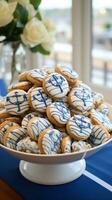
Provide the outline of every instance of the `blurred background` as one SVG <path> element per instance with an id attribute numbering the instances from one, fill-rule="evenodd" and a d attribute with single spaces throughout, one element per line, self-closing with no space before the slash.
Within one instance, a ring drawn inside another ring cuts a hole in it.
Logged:
<path id="1" fill-rule="evenodd" d="M 73 66 L 80 74 L 80 78 L 85 82 L 98 91 L 103 92 L 109 102 L 112 100 L 111 89 L 112 91 L 112 0 L 56 0 L 49 1 L 43 0 L 40 8 L 43 12 L 45 16 L 47 16 L 55 22 L 56 28 L 56 40 L 52 54 L 49 56 L 44 56 L 37 54 L 33 55 L 29 52 L 24 50 L 21 46 L 18 51 L 17 56 L 18 68 L 20 67 L 20 63 L 27 68 L 38 67 L 42 67 L 43 65 L 52 66 L 59 64 Z M 11 53 L 10 48 L 11 47 L 7 46 L 3 49 L 2 43 L 0 46 L 0 78 L 4 78 L 8 85 L 10 78 L 10 65 Z M 4 65 L 3 54 L 5 55 L 5 63 Z"/>

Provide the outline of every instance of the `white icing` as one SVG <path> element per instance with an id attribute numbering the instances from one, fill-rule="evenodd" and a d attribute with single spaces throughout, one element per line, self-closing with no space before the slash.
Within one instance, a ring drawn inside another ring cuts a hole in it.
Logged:
<path id="1" fill-rule="evenodd" d="M 53 116 L 54 119 L 61 124 L 66 124 L 66 123 L 70 117 L 70 110 L 65 106 L 67 105 L 62 102 L 55 102 L 51 104 L 50 108 L 50 112 L 51 116 Z"/>
<path id="2" fill-rule="evenodd" d="M 87 111 L 91 109 L 93 105 L 93 99 L 91 97 L 91 93 L 89 92 L 90 91 L 81 87 L 77 87 L 75 88 L 70 92 L 69 96 L 71 104 L 73 107 L 82 112 Z"/>
<path id="3" fill-rule="evenodd" d="M 97 110 L 103 114 L 106 115 L 110 114 L 109 113 L 109 107 L 105 104 L 101 104 L 98 108 Z"/>
<path id="4" fill-rule="evenodd" d="M 91 95 L 92 95 L 93 100 L 94 104 L 98 104 L 97 105 L 101 104 L 104 98 L 102 94 L 92 91 Z"/>
<path id="5" fill-rule="evenodd" d="M 32 113 L 30 113 L 25 116 L 22 121 L 22 128 L 27 129 L 27 127 L 30 119 L 31 120 L 35 115 L 36 117 L 36 113 L 34 112 Z"/>
<path id="6" fill-rule="evenodd" d="M 18 125 L 16 123 L 12 122 L 7 122 L 7 124 L 5 124 L 3 128 L 0 129 L 0 141 L 2 144 L 2 139 L 6 132 L 8 128 L 13 127 L 11 126 Z"/>
<path id="7" fill-rule="evenodd" d="M 44 118 L 38 117 L 34 119 L 30 125 L 28 123 L 28 132 L 29 136 L 35 140 L 37 140 L 38 137 L 41 132 L 48 128 L 52 128 L 52 124 L 46 119 Z"/>
<path id="8" fill-rule="evenodd" d="M 69 129 L 71 133 L 75 136 L 80 139 L 86 139 L 90 136 L 92 128 L 92 125 L 90 119 L 86 117 L 83 115 L 75 115 L 68 121 L 69 123 Z"/>
<path id="9" fill-rule="evenodd" d="M 51 129 L 53 130 L 48 130 L 46 134 L 44 136 L 42 140 L 42 147 L 44 151 L 45 154 L 53 154 L 58 153 L 58 152 L 60 148 L 60 144 L 62 137 L 61 133 L 57 130 L 55 129 Z"/>
<path id="10" fill-rule="evenodd" d="M 20 140 L 26 136 L 26 132 L 25 129 L 21 128 L 17 128 L 19 129 L 15 129 L 13 130 L 9 133 L 5 143 L 6 146 L 13 149 L 16 149 L 16 146 L 19 140 Z"/>
<path id="11" fill-rule="evenodd" d="M 61 98 L 65 96 L 67 95 L 65 94 L 67 94 L 69 90 L 69 86 L 68 83 L 64 77 L 57 73 L 54 73 L 50 75 L 49 76 L 45 81 L 45 87 L 48 93 L 52 96 L 56 98 Z"/>
<path id="12" fill-rule="evenodd" d="M 52 102 L 52 101 L 50 97 L 47 97 L 49 96 L 45 94 L 43 88 L 39 87 L 34 89 L 33 89 L 31 93 L 31 99 L 32 105 L 36 110 L 41 112 L 45 112 L 48 105 L 49 106 Z"/>
<path id="13" fill-rule="evenodd" d="M 40 81 L 44 81 L 43 80 L 47 74 L 46 71 L 45 71 L 41 69 L 34 69 L 30 71 L 28 72 L 30 72 L 30 76 Z"/>
<path id="14" fill-rule="evenodd" d="M 18 90 L 15 90 L 9 93 L 8 94 L 6 97 L 5 107 L 8 113 L 15 115 L 18 115 L 23 113 L 29 109 L 29 107 L 27 99 L 27 94 L 26 92 L 21 90 L 22 91 Z"/>
<path id="15" fill-rule="evenodd" d="M 96 124 L 96 126 L 94 125 L 89 139 L 90 139 L 91 142 L 95 145 L 99 145 L 105 142 L 109 139 L 110 136 L 108 132 L 104 130 L 101 126 L 97 126 Z"/>
<path id="16" fill-rule="evenodd" d="M 72 143 L 72 151 L 75 152 L 79 151 L 77 152 L 81 151 L 85 151 L 91 148 L 91 145 L 88 143 L 84 141 L 80 141 L 78 142 L 76 141 Z"/>
<path id="17" fill-rule="evenodd" d="M 61 66 L 60 68 L 61 72 L 68 76 L 69 78 L 73 79 L 77 79 L 78 77 L 78 76 L 77 72 L 70 67 L 65 66 Z"/>

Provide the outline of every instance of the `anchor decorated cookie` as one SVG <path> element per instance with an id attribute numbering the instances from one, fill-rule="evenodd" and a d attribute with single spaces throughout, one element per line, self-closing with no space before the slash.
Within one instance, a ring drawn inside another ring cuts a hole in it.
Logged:
<path id="1" fill-rule="evenodd" d="M 37 141 L 38 139 L 39 134 L 43 131 L 48 128 L 52 128 L 53 126 L 52 125 L 47 119 L 39 117 L 34 117 L 29 121 L 27 129 L 28 133 L 28 134 L 32 139 Z"/>
<path id="2" fill-rule="evenodd" d="M 62 127 L 65 126 L 65 125 L 70 117 L 71 117 L 70 115 L 70 111 L 66 105 L 67 104 L 65 104 L 62 102 L 55 102 L 53 103 L 49 106 L 47 108 L 47 116 L 50 121 L 55 125 L 58 127 Z"/>
<path id="3" fill-rule="evenodd" d="M 33 69 L 32 71 L 31 69 L 27 75 L 27 79 L 34 84 L 38 86 L 42 86 L 42 83 L 44 79 L 47 74 L 45 70 L 39 69 Z"/>
<path id="4" fill-rule="evenodd" d="M 88 142 L 84 141 L 74 141 L 72 144 L 72 151 L 75 152 L 85 151 L 91 148 L 92 147 Z"/>
<path id="5" fill-rule="evenodd" d="M 6 97 L 5 107 L 7 112 L 13 115 L 19 115 L 23 113 L 29 109 L 28 101 L 27 97 L 27 93 L 25 91 L 21 90 L 14 90 L 10 92 L 9 92 Z"/>
<path id="6" fill-rule="evenodd" d="M 86 140 L 90 135 L 92 130 L 92 126 L 91 121 L 88 117 L 86 117 L 83 115 L 75 115 L 68 120 L 66 128 L 67 128 L 67 132 L 73 139 L 78 140 Z"/>
<path id="7" fill-rule="evenodd" d="M 31 91 L 30 98 L 30 103 L 33 108 L 37 111 L 41 112 L 45 112 L 48 105 L 49 106 L 52 102 L 51 98 L 46 94 L 45 93 L 42 87 L 38 87 L 36 88 Z"/>
<path id="8" fill-rule="evenodd" d="M 87 111 L 91 109 L 92 109 L 93 105 L 93 100 L 91 96 L 91 93 L 86 89 L 82 87 L 76 87 L 72 89 L 68 96 L 68 101 L 70 105 L 74 108 L 75 108 L 80 111 L 83 112 Z"/>
<path id="9" fill-rule="evenodd" d="M 39 136 L 38 142 L 39 148 L 42 154 L 55 154 L 59 152 L 60 151 L 60 147 L 62 138 L 62 136 L 61 132 L 55 129 L 47 129 L 43 131 Z"/>
<path id="10" fill-rule="evenodd" d="M 72 140 L 70 136 L 67 136 L 63 138 L 62 137 L 61 146 L 62 153 L 70 153 L 71 152 L 71 148 Z"/>
<path id="11" fill-rule="evenodd" d="M 45 91 L 48 95 L 54 99 L 62 98 L 65 97 L 69 90 L 69 86 L 67 81 L 64 76 L 61 75 L 57 73 L 53 73 L 51 74 L 44 79 L 43 83 L 43 87 Z"/>
<path id="12" fill-rule="evenodd" d="M 112 122 L 108 117 L 108 116 L 98 111 L 93 109 L 91 113 L 92 124 L 93 123 L 95 125 L 103 125 L 109 132 L 112 131 Z"/>
<path id="13" fill-rule="evenodd" d="M 105 127 L 101 125 L 94 125 L 92 129 L 92 131 L 89 138 L 92 144 L 97 145 L 99 145 L 105 142 L 110 139 L 110 135 L 107 130 L 106 128 L 105 130 Z"/>
<path id="14" fill-rule="evenodd" d="M 55 69 L 56 72 L 59 73 L 65 77 L 69 83 L 73 85 L 76 84 L 77 78 L 78 80 L 78 76 L 77 72 L 70 67 L 66 66 L 56 66 Z"/>
<path id="15" fill-rule="evenodd" d="M 15 149 L 16 149 L 17 143 L 26 136 L 26 132 L 25 129 L 21 128 L 22 127 L 18 128 L 16 127 L 12 127 L 8 129 L 4 137 L 4 145 L 5 145 L 10 148 Z"/>
<path id="16" fill-rule="evenodd" d="M 39 144 L 35 141 L 31 140 L 31 138 L 27 136 L 27 137 L 24 138 L 17 143 L 16 148 L 18 151 L 24 151 L 22 152 L 30 153 L 39 154 L 40 152 L 38 145 Z"/>

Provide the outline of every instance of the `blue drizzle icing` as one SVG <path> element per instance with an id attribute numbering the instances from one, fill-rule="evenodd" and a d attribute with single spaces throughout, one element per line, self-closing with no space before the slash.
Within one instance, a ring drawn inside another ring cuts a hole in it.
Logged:
<path id="1" fill-rule="evenodd" d="M 58 75 L 58 76 L 53 74 L 52 77 L 48 80 L 48 84 L 49 83 L 54 86 L 60 89 L 60 90 L 63 94 L 63 90 L 61 86 L 62 86 L 62 85 L 65 81 L 63 77 Z"/>
<path id="2" fill-rule="evenodd" d="M 86 106 L 87 102 L 89 102 L 91 98 L 89 93 L 84 89 L 86 88 L 82 88 L 82 91 L 80 93 L 77 91 L 74 92 L 74 96 L 75 96 L 79 99 L 83 101 L 84 106 Z"/>
<path id="3" fill-rule="evenodd" d="M 55 138 L 54 135 L 55 134 L 54 131 L 51 131 L 49 134 L 49 136 L 53 142 L 54 145 L 53 146 L 51 150 L 51 151 L 55 151 L 53 150 L 59 145 L 61 138 L 61 134 L 57 134 L 56 136 L 57 136 L 55 141 L 54 138 Z"/>
<path id="4" fill-rule="evenodd" d="M 80 129 L 81 134 L 83 131 L 83 129 L 89 129 L 87 128 L 91 129 L 91 124 L 86 121 L 85 120 L 85 116 L 83 116 L 80 118 L 79 118 L 75 116 L 74 115 L 73 120 L 75 120 L 75 122 Z"/>
<path id="5" fill-rule="evenodd" d="M 69 109 L 61 102 L 57 102 L 54 104 L 56 108 L 60 113 L 60 117 L 61 117 L 66 120 L 70 117 L 68 113 L 69 113 Z"/>
<path id="6" fill-rule="evenodd" d="M 21 111 L 21 104 L 23 104 L 26 100 L 27 102 L 27 98 L 26 94 L 22 95 L 23 94 L 19 94 L 19 92 L 15 92 L 13 96 L 9 97 L 9 96 L 6 97 L 6 101 L 10 102 L 11 104 L 16 105 L 18 110 L 16 111 L 19 112 Z M 23 97 L 23 101 L 22 99 L 20 102 L 19 97 Z M 13 98 L 17 100 L 13 102 L 10 100 L 13 99 Z"/>
<path id="7" fill-rule="evenodd" d="M 44 104 L 47 108 L 47 103 L 45 102 L 49 99 L 48 98 L 43 92 L 42 90 L 41 92 L 41 89 L 36 92 L 38 93 L 33 96 L 33 100 L 37 100 L 42 103 L 44 103 Z"/>

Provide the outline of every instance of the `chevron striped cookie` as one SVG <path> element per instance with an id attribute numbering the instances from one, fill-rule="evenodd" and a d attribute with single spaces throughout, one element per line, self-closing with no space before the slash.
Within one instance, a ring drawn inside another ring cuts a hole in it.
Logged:
<path id="1" fill-rule="evenodd" d="M 92 129 L 92 127 L 91 120 L 83 115 L 75 115 L 68 120 L 66 128 L 67 128 L 67 132 L 73 139 L 78 140 L 85 140 L 90 136 Z"/>

